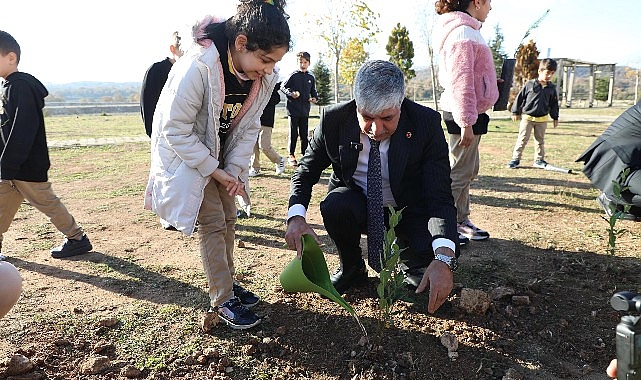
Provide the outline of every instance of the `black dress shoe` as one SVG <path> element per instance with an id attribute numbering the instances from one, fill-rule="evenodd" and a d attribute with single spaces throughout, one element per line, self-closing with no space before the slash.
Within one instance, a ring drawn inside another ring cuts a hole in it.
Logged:
<path id="1" fill-rule="evenodd" d="M 335 289 L 341 294 L 345 293 L 350 287 L 364 284 L 367 280 L 368 277 L 366 268 L 363 266 L 354 266 L 347 268 L 340 268 L 329 277 Z"/>

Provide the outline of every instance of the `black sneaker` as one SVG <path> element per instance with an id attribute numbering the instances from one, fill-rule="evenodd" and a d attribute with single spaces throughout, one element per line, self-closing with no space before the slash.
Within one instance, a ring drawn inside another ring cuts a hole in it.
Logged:
<path id="1" fill-rule="evenodd" d="M 233 329 L 239 329 L 237 330 L 247 329 L 258 325 L 262 320 L 248 308 L 242 305 L 240 300 L 236 297 L 233 298 L 225 302 L 217 307 L 216 310 L 221 320 L 222 320 Z"/>
<path id="2" fill-rule="evenodd" d="M 0 261 L 4 261 L 7 257 L 4 255 L 0 253 Z"/>
<path id="3" fill-rule="evenodd" d="M 513 159 L 507 164 L 507 168 L 511 168 L 514 169 L 518 168 L 520 164 L 520 160 Z"/>
<path id="4" fill-rule="evenodd" d="M 250 291 L 242 287 L 238 283 L 234 282 L 233 287 L 234 296 L 238 298 L 243 306 L 249 308 L 255 306 L 260 300 L 260 298 Z"/>
<path id="5" fill-rule="evenodd" d="M 51 256 L 54 258 L 64 258 L 84 254 L 91 251 L 93 247 L 88 238 L 86 234 L 80 240 L 70 239 L 66 238 L 62 245 L 51 250 Z"/>

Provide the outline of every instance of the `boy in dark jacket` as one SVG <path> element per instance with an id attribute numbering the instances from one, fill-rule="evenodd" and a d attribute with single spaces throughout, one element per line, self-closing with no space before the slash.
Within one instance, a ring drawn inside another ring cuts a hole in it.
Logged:
<path id="1" fill-rule="evenodd" d="M 525 84 L 517 96 L 512 107 L 512 117 L 513 121 L 521 120 L 517 139 L 511 160 L 507 165 L 510 169 L 519 167 L 522 154 L 533 129 L 536 142 L 534 151 L 535 159 L 533 166 L 537 168 L 544 168 L 548 165 L 545 159 L 544 139 L 549 115 L 552 119 L 554 129 L 558 126 L 559 111 L 558 98 L 556 87 L 551 80 L 557 68 L 556 60 L 546 58 L 540 61 L 538 72 L 538 78 L 530 80 Z"/>
<path id="2" fill-rule="evenodd" d="M 2 107 L 0 113 L 0 252 L 2 245 L 2 236 L 8 229 L 23 200 L 27 200 L 32 206 L 47 215 L 56 228 L 67 237 L 62 245 L 50 251 L 53 258 L 69 257 L 90 252 L 92 246 L 87 236 L 53 191 L 51 184 L 48 180 L 48 170 L 50 166 L 43 113 L 44 99 L 49 93 L 41 82 L 30 74 L 19 72 L 18 65 L 20 58 L 20 46 L 8 32 L 0 31 L 0 76 L 5 80 L 2 90 Z"/>
<path id="3" fill-rule="evenodd" d="M 282 85 L 282 92 L 287 96 L 286 107 L 289 118 L 290 125 L 289 140 L 289 154 L 288 163 L 292 166 L 297 166 L 297 161 L 295 155 L 297 141 L 300 136 L 301 147 L 300 148 L 301 155 L 304 155 L 308 144 L 308 120 L 311 107 L 311 103 L 317 103 L 317 94 L 314 77 L 308 70 L 310 63 L 310 54 L 306 52 L 300 52 L 297 54 L 299 65 L 299 70 L 295 71 Z"/>

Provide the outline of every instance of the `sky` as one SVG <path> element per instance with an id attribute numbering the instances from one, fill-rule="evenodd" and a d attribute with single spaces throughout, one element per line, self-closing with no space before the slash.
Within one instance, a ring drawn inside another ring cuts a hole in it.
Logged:
<path id="1" fill-rule="evenodd" d="M 193 23 L 208 13 L 228 17 L 234 14 L 237 0 L 182 0 L 178 3 L 138 0 L 85 1 L 73 0 L 37 0 L 5 1 L 0 10 L 0 29 L 12 34 L 21 46 L 22 54 L 19 70 L 32 74 L 45 83 L 65 83 L 83 81 L 122 82 L 141 82 L 147 67 L 169 55 L 169 37 L 174 30 L 188 31 Z M 597 63 L 611 63 L 641 68 L 641 44 L 636 41 L 641 32 L 638 16 L 641 12 L 641 1 L 637 0 L 492 0 L 492 9 L 481 30 L 486 41 L 494 38 L 497 23 L 505 38 L 503 46 L 506 54 L 511 57 L 530 26 L 550 8 L 549 13 L 526 40 L 533 39 L 541 53 L 540 57 L 568 58 Z M 424 35 L 433 22 L 434 0 L 365 0 L 372 10 L 380 15 L 376 23 L 381 31 L 375 44 L 367 49 L 372 59 L 388 59 L 384 48 L 393 27 L 399 22 L 407 28 L 415 49 L 414 68 L 428 67 L 428 57 Z M 282 76 L 286 76 L 296 69 L 296 51 L 309 51 L 313 62 L 325 50 L 321 41 L 312 37 L 315 28 L 314 15 L 326 12 L 327 1 L 288 0 L 287 7 L 294 46 L 278 65 Z"/>

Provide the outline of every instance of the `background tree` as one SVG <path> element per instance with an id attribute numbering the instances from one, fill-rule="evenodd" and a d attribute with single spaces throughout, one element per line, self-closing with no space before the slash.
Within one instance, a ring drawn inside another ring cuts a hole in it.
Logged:
<path id="1" fill-rule="evenodd" d="M 412 68 L 413 64 L 414 52 L 413 42 L 409 39 L 409 33 L 406 27 L 401 27 L 400 23 L 398 23 L 392 30 L 391 34 L 388 39 L 388 42 L 386 46 L 386 50 L 390 58 L 390 61 L 400 68 L 404 75 L 406 83 L 417 75 Z"/>
<path id="2" fill-rule="evenodd" d="M 312 73 L 316 80 L 317 100 L 317 105 L 320 106 L 329 105 L 331 98 L 331 74 L 330 70 L 323 60 L 321 55 L 312 69 Z"/>
<path id="3" fill-rule="evenodd" d="M 516 96 L 527 80 L 536 78 L 538 74 L 538 68 L 539 62 L 538 58 L 539 52 L 534 41 L 530 40 L 526 45 L 521 44 L 517 49 L 515 56 L 516 62 L 514 73 L 514 83 L 511 92 L 508 107 L 509 110 Z"/>
<path id="4" fill-rule="evenodd" d="M 439 89 L 436 72 L 436 67 L 433 46 L 433 32 L 437 14 L 433 11 L 434 7 L 433 2 L 428 1 L 421 7 L 420 18 L 423 22 L 419 23 L 419 30 L 421 31 L 421 35 L 428 50 L 428 54 L 430 74 L 433 106 L 435 110 L 439 110 L 438 99 Z"/>
<path id="5" fill-rule="evenodd" d="M 609 78 L 605 78 L 601 77 L 602 78 L 596 78 L 595 83 L 595 99 L 601 101 L 605 101 L 608 99 L 609 91 Z"/>
<path id="6" fill-rule="evenodd" d="M 492 53 L 496 72 L 498 79 L 501 75 L 501 70 L 504 60 L 508 58 L 508 55 L 504 53 L 503 47 L 504 37 L 498 24 L 495 27 L 495 34 L 494 39 L 489 41 L 488 45 Z"/>
<path id="7" fill-rule="evenodd" d="M 377 25 L 377 20 L 380 14 L 373 12 L 365 2 L 361 0 L 330 0 L 326 2 L 327 10 L 320 15 L 316 20 L 317 27 L 314 31 L 316 36 L 323 40 L 327 45 L 329 51 L 334 60 L 334 100 L 338 104 L 339 84 L 339 63 L 342 58 L 343 50 L 351 38 L 356 38 L 364 45 L 366 45 L 374 40 L 374 36 L 381 31 Z"/>
<path id="8" fill-rule="evenodd" d="M 343 82 L 349 89 L 350 98 L 353 97 L 353 85 L 357 71 L 362 64 L 369 58 L 369 54 L 364 50 L 362 41 L 356 38 L 351 38 L 344 48 L 342 57 L 339 63 L 339 71 Z"/>

